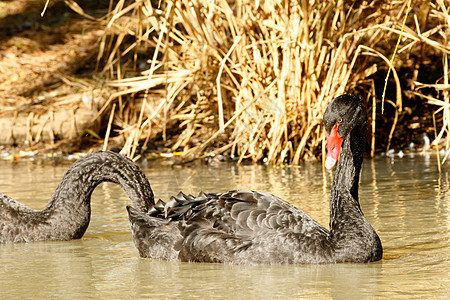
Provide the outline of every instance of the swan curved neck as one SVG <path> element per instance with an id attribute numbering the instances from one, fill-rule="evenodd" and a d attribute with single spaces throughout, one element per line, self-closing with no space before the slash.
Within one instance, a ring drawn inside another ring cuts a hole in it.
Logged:
<path id="1" fill-rule="evenodd" d="M 154 203 L 153 193 L 147 178 L 141 169 L 130 159 L 113 152 L 97 152 L 79 159 L 70 167 L 57 187 L 46 207 L 40 211 L 32 209 L 0 193 L 0 243 L 17 242 L 28 242 L 46 240 L 67 240 L 81 238 L 89 225 L 91 208 L 90 207 L 90 198 L 97 185 L 105 181 L 119 184 L 131 200 L 133 207 L 145 214 Z"/>
<path id="2" fill-rule="evenodd" d="M 56 232 L 55 234 L 67 235 L 67 239 L 79 238 L 83 235 L 89 224 L 90 216 L 90 201 L 92 193 L 97 186 L 103 182 L 111 182 L 120 184 L 122 188 L 129 197 L 134 207 L 143 212 L 147 212 L 149 208 L 153 203 L 153 194 L 149 183 L 145 175 L 139 167 L 134 164 L 131 160 L 117 154 L 109 152 L 99 152 L 83 158 L 74 163 L 66 173 L 57 187 L 48 204 L 41 212 L 43 217 L 45 217 L 45 222 L 51 224 Z"/>
<path id="3" fill-rule="evenodd" d="M 103 182 L 111 182 L 119 184 L 128 196 L 129 196 L 134 207 L 146 213 L 153 202 L 153 193 L 149 183 L 145 175 L 139 167 L 133 162 L 127 158 L 111 152 L 99 152 L 81 159 L 74 163 L 66 173 L 56 189 L 48 205 L 76 203 L 85 202 L 89 204 L 91 194 L 96 187 Z"/>

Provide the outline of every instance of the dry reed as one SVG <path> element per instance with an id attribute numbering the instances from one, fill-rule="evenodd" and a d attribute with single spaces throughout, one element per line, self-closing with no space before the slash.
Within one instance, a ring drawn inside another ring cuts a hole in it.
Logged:
<path id="1" fill-rule="evenodd" d="M 144 92 L 138 120 L 126 129 L 126 152 L 133 155 L 139 139 L 148 129 L 154 137 L 161 132 L 165 138 L 168 124 L 175 124 L 180 133 L 170 141 L 172 151 L 182 150 L 183 157 L 189 158 L 215 154 L 229 149 L 232 155 L 237 154 L 239 161 L 247 158 L 257 161 L 264 160 L 269 163 L 298 163 L 302 158 L 313 157 L 313 153 L 322 143 L 321 116 L 326 105 L 333 97 L 346 91 L 357 57 L 362 52 L 359 46 L 370 30 L 356 28 L 344 14 L 346 10 L 362 15 L 365 8 L 353 9 L 345 6 L 343 1 L 318 3 L 281 1 L 266 1 L 256 4 L 250 1 L 165 1 L 163 10 L 155 9 L 149 1 L 135 1 L 126 8 L 121 1 L 115 8 L 107 26 L 115 25 L 116 44 L 111 43 L 105 70 L 111 70 L 114 63 L 127 53 L 147 47 L 154 51 L 149 70 L 143 72 L 143 76 L 112 81 L 110 85 L 121 90 L 111 96 L 105 107 L 109 106 L 116 97 Z M 119 54 L 117 50 L 125 35 L 131 30 L 134 34 L 135 42 Z M 155 88 L 160 96 L 149 100 L 147 95 L 153 95 Z M 105 38 L 102 49 L 107 49 Z M 118 14 L 119 10 L 130 14 Z M 213 143 L 216 148 L 208 147 Z M 366 72 L 364 76 L 372 75 Z"/>
<path id="2" fill-rule="evenodd" d="M 297 164 L 302 160 L 315 157 L 323 147 L 324 135 L 321 123 L 321 117 L 326 106 L 333 97 L 346 92 L 355 92 L 363 96 L 370 108 L 372 138 L 371 145 L 373 155 L 375 148 L 375 132 L 380 103 L 372 75 L 387 70 L 406 12 L 407 1 L 274 1 L 177 0 L 166 1 L 134 0 L 130 1 L 119 0 L 110 6 L 109 12 L 104 18 L 96 20 L 104 27 L 104 34 L 100 43 L 98 59 L 104 73 L 112 78 L 107 85 L 114 90 L 96 116 L 108 120 L 105 149 L 111 132 L 123 139 L 123 153 L 134 157 L 156 140 L 162 140 L 168 151 L 180 153 L 184 160 L 226 153 L 240 161 L 247 159 L 275 164 L 288 163 Z M 450 28 L 449 7 L 444 0 L 412 2 L 413 11 L 409 14 L 392 70 L 395 88 L 389 83 L 386 102 L 394 108 L 393 124 L 389 134 L 388 149 L 395 129 L 405 94 L 421 97 L 439 107 L 435 113 L 444 115 L 434 142 L 437 146 L 445 135 L 445 149 L 450 149 L 450 118 L 448 62 Z M 421 83 L 416 81 L 420 63 L 414 65 L 415 71 L 410 86 L 402 85 L 396 69 L 413 56 L 420 62 L 425 55 L 424 49 L 432 51 L 434 56 L 442 55 L 443 77 L 436 83 Z M 87 15 L 73 0 L 65 0 L 81 14 Z M 436 93 L 423 92 L 431 87 Z"/>

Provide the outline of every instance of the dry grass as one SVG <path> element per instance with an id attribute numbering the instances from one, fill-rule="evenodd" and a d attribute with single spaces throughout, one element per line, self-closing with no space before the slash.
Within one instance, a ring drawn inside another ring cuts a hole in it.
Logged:
<path id="1" fill-rule="evenodd" d="M 96 42 L 103 31 L 95 23 L 82 20 L 72 13 L 76 18 L 69 18 L 70 9 L 59 3 L 57 14 L 42 19 L 39 15 L 43 1 L 25 1 L 1 2 L 0 7 L 0 25 L 2 29 L 0 36 L 0 92 L 0 145 L 19 145 L 25 147 L 45 143 L 51 144 L 58 140 L 76 138 L 85 134 L 86 129 L 96 130 L 96 126 L 92 122 L 92 111 L 106 92 L 99 89 L 92 90 L 98 87 L 98 80 L 94 80 L 93 76 L 89 79 L 79 79 L 71 74 L 87 65 L 95 56 L 97 47 Z"/>
<path id="2" fill-rule="evenodd" d="M 163 1 L 138 0 L 130 1 L 119 0 L 111 3 L 109 12 L 104 18 L 96 20 L 104 29 L 98 56 L 100 70 L 111 79 L 107 84 L 113 91 L 96 116 L 107 121 L 107 134 L 104 147 L 108 149 L 109 135 L 122 140 L 123 152 L 134 158 L 156 140 L 162 141 L 170 153 L 179 153 L 185 160 L 225 153 L 241 161 L 247 159 L 275 164 L 289 163 L 297 164 L 302 160 L 316 157 L 323 148 L 324 136 L 321 120 L 324 109 L 332 98 L 346 92 L 355 92 L 364 97 L 369 106 L 372 124 L 372 155 L 375 149 L 375 131 L 381 103 L 376 92 L 377 84 L 371 75 L 387 70 L 406 13 L 407 1 L 275 1 L 175 0 Z M 396 108 L 387 148 L 394 133 L 405 95 L 426 98 L 429 103 L 439 106 L 435 113 L 443 115 L 442 121 L 437 124 L 435 145 L 445 140 L 445 148 L 450 149 L 450 115 L 448 69 L 450 22 L 448 0 L 427 1 L 412 1 L 413 11 L 409 13 L 392 71 L 393 81 L 389 83 L 386 104 Z M 436 83 L 421 83 L 417 80 L 422 61 L 427 59 L 428 52 L 434 57 L 441 56 L 443 63 L 442 78 Z M 403 84 L 396 70 L 411 60 L 414 76 L 409 85 Z M 91 19 L 73 0 L 66 0 L 68 4 L 79 13 Z"/>
<path id="3" fill-rule="evenodd" d="M 368 8 L 362 6 L 357 8 L 345 7 L 343 2 L 325 2 L 317 4 L 267 1 L 256 6 L 253 2 L 201 1 L 166 1 L 163 10 L 154 9 L 149 1 L 137 1 L 126 7 L 116 6 L 110 19 L 108 37 L 114 33 L 115 41 L 109 48 L 106 69 L 115 74 L 116 63 L 126 54 L 146 47 L 153 51 L 153 57 L 149 57 L 150 68 L 139 77 L 119 79 L 109 83 L 120 90 L 110 98 L 105 107 L 111 104 L 117 98 L 142 92 L 143 96 L 137 121 L 122 127 L 127 134 L 125 151 L 133 156 L 138 142 L 143 136 L 148 141 L 158 134 L 167 137 L 168 126 L 176 126 L 180 132 L 171 142 L 172 151 L 181 150 L 184 157 L 188 158 L 220 153 L 229 149 L 242 160 L 248 158 L 275 164 L 289 162 L 296 164 L 303 158 L 310 157 L 322 142 L 321 117 L 328 102 L 335 96 L 343 93 L 351 86 L 349 80 L 357 80 L 352 72 L 358 58 L 365 49 L 360 46 L 370 33 L 374 41 L 381 39 L 379 27 L 359 29 L 357 21 Z M 135 42 L 121 52 L 119 45 L 130 31 L 134 33 Z M 360 78 L 370 76 L 376 67 L 358 73 Z M 120 10 L 132 13 L 120 15 Z M 107 48 L 105 39 L 103 49 Z M 345 15 L 346 10 L 351 17 Z"/>

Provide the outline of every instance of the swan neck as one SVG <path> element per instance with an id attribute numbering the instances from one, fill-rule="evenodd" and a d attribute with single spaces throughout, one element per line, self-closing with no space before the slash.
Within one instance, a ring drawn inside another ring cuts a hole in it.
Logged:
<path id="1" fill-rule="evenodd" d="M 79 160 L 71 166 L 62 179 L 51 199 L 48 206 L 59 204 L 66 206 L 72 204 L 76 205 L 85 204 L 89 205 L 91 194 L 98 185 L 103 182 L 110 182 L 119 184 L 124 191 L 129 197 L 134 207 L 146 213 L 153 202 L 154 197 L 149 183 L 145 175 L 139 167 L 133 162 L 125 157 L 107 152 L 99 152 L 99 155 L 92 155 Z"/>
<path id="2" fill-rule="evenodd" d="M 365 142 L 365 135 L 359 135 L 357 130 L 353 130 L 353 132 L 344 139 L 342 148 L 335 174 L 330 196 L 330 230 L 332 230 L 336 227 L 338 223 L 344 222 L 350 218 L 359 218 L 362 214 L 359 204 L 358 195 L 359 178 L 363 159 L 363 154 Z"/>
<path id="3" fill-rule="evenodd" d="M 93 154 L 85 157 L 77 161 L 70 167 L 57 187 L 49 202 L 42 212 L 47 222 L 52 224 L 57 231 L 60 227 L 62 232 L 70 238 L 78 238 L 83 235 L 88 226 L 91 212 L 90 203 L 91 196 L 95 188 L 102 182 L 109 182 L 118 183 L 129 197 L 134 207 L 143 212 L 147 212 L 150 206 L 153 202 L 153 194 L 149 183 L 145 175 L 142 171 L 135 163 L 128 159 L 117 154 L 106 152 L 99 152 L 98 155 Z"/>

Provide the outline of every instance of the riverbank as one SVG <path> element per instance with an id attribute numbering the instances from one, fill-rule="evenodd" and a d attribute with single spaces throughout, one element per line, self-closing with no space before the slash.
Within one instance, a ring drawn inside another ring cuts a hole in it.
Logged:
<path id="1" fill-rule="evenodd" d="M 256 8 L 246 3 L 240 6 L 231 1 L 214 5 L 195 0 L 187 7 L 183 1 L 163 3 L 161 8 L 156 3 L 132 1 L 126 5 L 105 1 L 85 1 L 78 6 L 74 1 L 50 1 L 44 16 L 40 17 L 43 7 L 42 1 L 4 1 L 0 6 L 0 26 L 5 29 L 0 34 L 0 145 L 47 155 L 71 153 L 104 149 L 117 149 L 132 157 L 156 155 L 176 157 L 183 161 L 221 157 L 227 160 L 263 162 L 274 164 L 297 164 L 302 161 L 320 159 L 324 138 L 320 119 L 326 104 L 337 94 L 350 91 L 366 100 L 371 124 L 368 153 L 372 155 L 393 149 L 405 151 L 411 143 L 421 145 L 424 134 L 443 150 L 449 146 L 447 114 L 449 94 L 447 55 L 450 49 L 445 38 L 450 23 L 447 11 L 437 3 L 413 2 L 409 14 L 403 2 L 380 2 L 364 4 L 330 6 L 326 3 L 316 3 L 309 7 L 268 1 Z M 405 14 L 408 18 L 389 82 L 383 114 L 381 96 L 389 60 L 395 47 Z"/>

